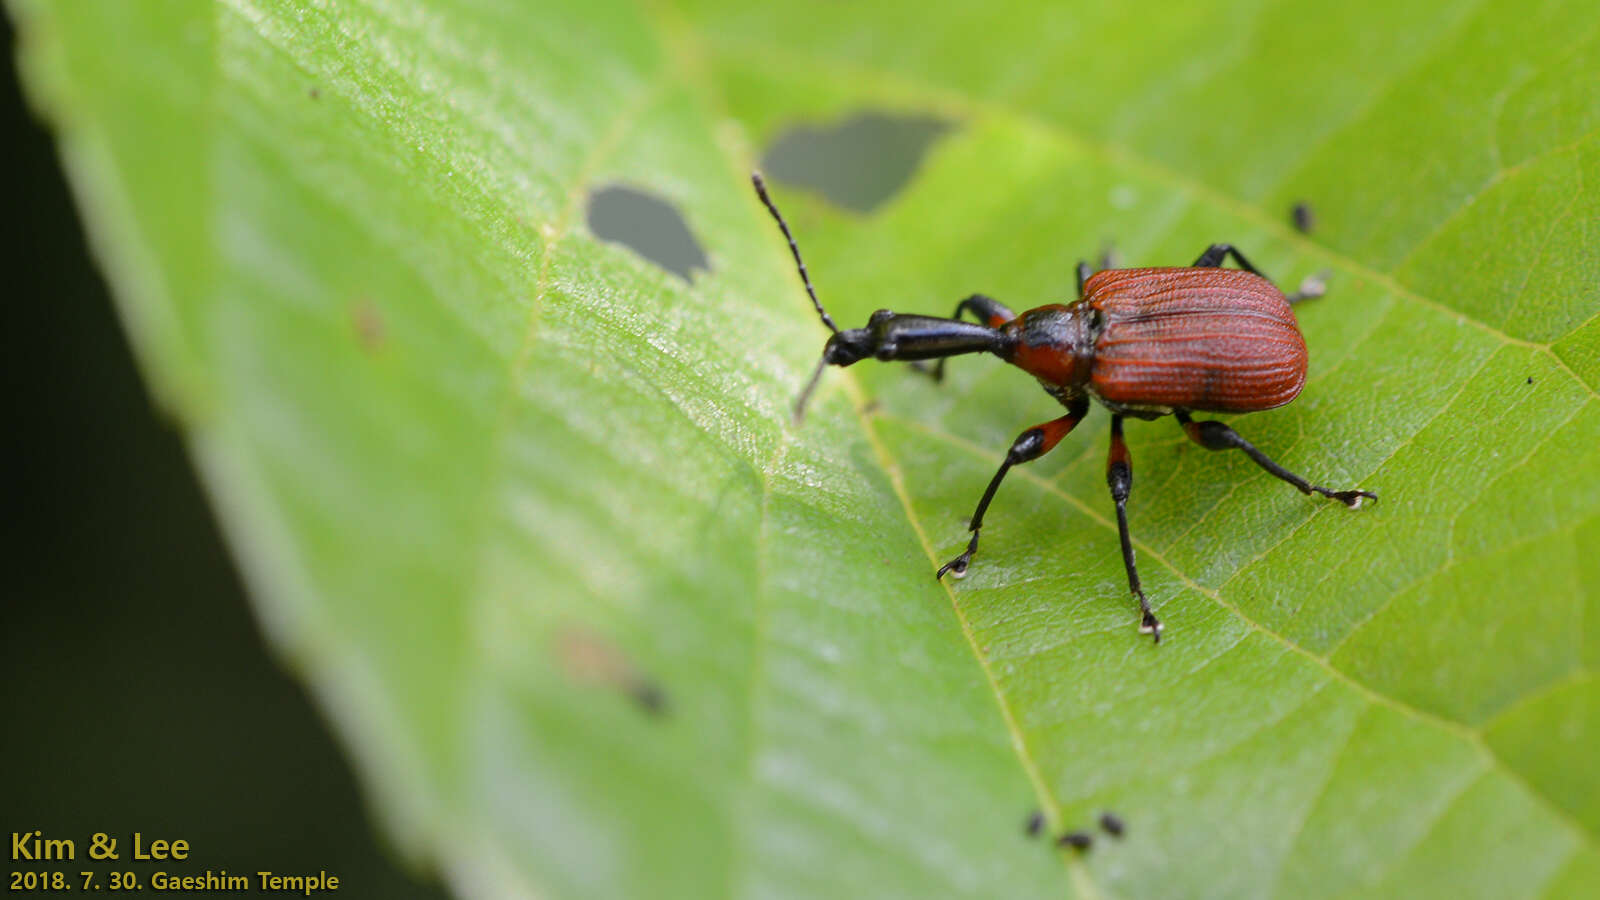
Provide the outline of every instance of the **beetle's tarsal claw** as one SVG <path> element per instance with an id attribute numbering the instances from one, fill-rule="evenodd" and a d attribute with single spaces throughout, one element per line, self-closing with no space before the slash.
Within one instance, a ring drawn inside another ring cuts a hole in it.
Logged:
<path id="1" fill-rule="evenodd" d="M 947 573 L 958 579 L 965 577 L 969 567 L 972 551 L 968 550 L 941 567 L 936 574 L 936 578 L 941 580 Z"/>
<path id="2" fill-rule="evenodd" d="M 1301 301 L 1319 298 L 1326 294 L 1326 284 L 1332 273 L 1325 269 L 1305 278 L 1296 291 L 1286 297 L 1289 303 L 1293 304 Z"/>
<path id="3" fill-rule="evenodd" d="M 974 529 L 972 537 L 967 548 L 963 553 L 940 568 L 936 574 L 936 579 L 942 580 L 943 576 L 948 573 L 959 579 L 964 578 L 967 573 L 971 558 L 977 549 L 979 532 Z"/>
<path id="4" fill-rule="evenodd" d="M 1363 500 L 1370 500 L 1378 504 L 1378 495 L 1368 490 L 1330 490 L 1324 487 L 1311 487 L 1315 492 L 1344 504 L 1351 509 L 1361 508 Z"/>
<path id="5" fill-rule="evenodd" d="M 1344 503 L 1351 509 L 1359 508 L 1364 500 L 1372 500 L 1375 504 L 1379 498 L 1374 493 L 1358 489 L 1345 491 L 1334 492 L 1330 496 Z"/>
<path id="6" fill-rule="evenodd" d="M 1142 633 L 1152 634 L 1154 643 L 1159 644 L 1163 624 L 1150 612 L 1144 612 L 1139 631 Z"/>

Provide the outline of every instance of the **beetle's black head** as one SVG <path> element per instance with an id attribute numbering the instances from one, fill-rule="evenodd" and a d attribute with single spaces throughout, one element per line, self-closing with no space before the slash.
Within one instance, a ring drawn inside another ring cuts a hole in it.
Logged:
<path id="1" fill-rule="evenodd" d="M 878 337 L 871 328 L 860 328 L 840 331 L 831 336 L 825 346 L 823 357 L 824 363 L 841 366 L 848 366 L 875 353 L 879 342 Z"/>

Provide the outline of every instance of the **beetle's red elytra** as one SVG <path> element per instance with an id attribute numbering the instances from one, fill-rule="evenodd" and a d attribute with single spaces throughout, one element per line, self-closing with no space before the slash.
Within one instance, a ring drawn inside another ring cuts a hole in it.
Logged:
<path id="1" fill-rule="evenodd" d="M 1094 347 L 1090 391 L 1107 403 L 1226 412 L 1245 412 L 1274 408 L 1294 400 L 1305 383 L 1307 350 L 1286 298 L 1269 280 L 1239 269 L 1145 268 L 1098 271 L 1086 281 L 1084 302 L 1105 319 Z"/>
<path id="2" fill-rule="evenodd" d="M 1305 385 L 1308 352 L 1291 307 L 1294 302 L 1323 295 L 1321 278 L 1308 279 L 1297 292 L 1286 296 L 1230 244 L 1211 244 L 1190 266 L 1117 269 L 1077 264 L 1078 302 L 1040 306 L 1019 314 L 979 293 L 962 300 L 949 318 L 876 311 L 863 328 L 839 330 L 818 300 L 794 238 L 758 174 L 751 175 L 756 192 L 786 237 L 806 291 L 823 323 L 833 332 L 813 373 L 795 402 L 796 423 L 827 365 L 848 366 L 869 357 L 884 361 L 939 361 L 928 371 L 938 380 L 948 356 L 988 352 L 1030 374 L 1067 409 L 1067 414 L 1021 432 L 975 507 L 967 549 L 938 570 L 936 577 L 964 575 L 977 549 L 983 518 L 1009 468 L 1035 459 L 1052 449 L 1086 417 L 1092 398 L 1112 413 L 1107 482 L 1116 510 L 1121 549 L 1130 589 L 1141 607 L 1140 629 L 1159 643 L 1163 627 L 1142 591 L 1125 510 L 1132 483 L 1131 459 L 1123 435 L 1124 418 L 1153 419 L 1172 414 L 1192 441 L 1210 450 L 1240 449 L 1262 468 L 1306 494 L 1320 494 L 1354 508 L 1377 494 L 1359 489 L 1337 491 L 1316 485 L 1285 469 L 1222 422 L 1192 420 L 1194 411 L 1241 413 L 1273 409 L 1293 401 Z M 1221 268 L 1230 256 L 1240 269 Z"/>

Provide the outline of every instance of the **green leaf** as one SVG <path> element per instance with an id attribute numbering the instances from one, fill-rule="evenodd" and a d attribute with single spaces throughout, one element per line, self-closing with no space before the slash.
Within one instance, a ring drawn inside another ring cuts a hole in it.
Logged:
<path id="1" fill-rule="evenodd" d="M 356 758 L 389 834 L 470 896 L 1580 896 L 1600 879 L 1600 562 L 1600 27 L 1588 2 L 1119 4 L 1076 10 L 988 5 L 489 2 L 299 4 L 272 0 L 106 4 L 11 0 L 34 101 L 48 114 L 149 379 L 188 435 L 275 644 L 315 690 Z M 1312 377 L 1295 405 L 1235 422 L 1264 451 L 1324 484 L 1377 490 L 1383 503 L 1354 512 L 1302 497 L 1235 454 L 1204 453 L 1165 421 L 1129 427 L 1136 482 L 1129 513 L 1146 587 L 1168 627 L 1159 648 L 1137 635 L 1103 480 L 1104 416 L 1005 483 L 969 579 L 941 586 L 929 575 L 963 545 L 970 508 L 1015 434 L 1060 412 L 1028 379 L 991 361 L 958 359 L 942 387 L 884 365 L 828 372 L 806 427 L 791 427 L 787 410 L 824 337 L 744 176 L 788 125 L 829 123 L 865 108 L 954 121 L 905 188 L 875 213 L 849 214 L 794 186 L 775 185 L 835 317 L 856 324 L 877 306 L 942 314 L 975 289 L 1022 308 L 1072 297 L 1073 263 L 1111 239 L 1130 264 L 1180 264 L 1225 239 L 1286 284 L 1328 268 L 1330 295 L 1302 308 Z M 586 231 L 586 195 L 609 183 L 642 189 L 675 204 L 711 262 L 690 284 Z M 1115 809 L 1129 830 L 1080 857 L 1020 831 L 1035 806 L 1058 834 Z M 1285 220 L 1297 199 L 1315 204 L 1320 230 L 1302 237 Z M 660 715 L 627 698 L 660 689 Z"/>

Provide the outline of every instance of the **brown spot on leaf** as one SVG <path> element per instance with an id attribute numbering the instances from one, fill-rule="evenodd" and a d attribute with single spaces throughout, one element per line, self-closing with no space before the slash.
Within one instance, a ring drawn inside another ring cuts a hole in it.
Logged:
<path id="1" fill-rule="evenodd" d="M 660 683 L 637 668 L 620 648 L 606 636 L 582 626 L 567 626 L 558 631 L 553 642 L 557 662 L 568 678 L 580 685 L 613 689 L 624 693 L 643 711 L 652 715 L 664 715 L 668 703 L 666 694 Z"/>
<path id="2" fill-rule="evenodd" d="M 350 319 L 353 330 L 364 348 L 369 351 L 376 351 L 383 346 L 386 335 L 385 321 L 376 303 L 367 297 L 361 297 L 350 308 Z"/>

